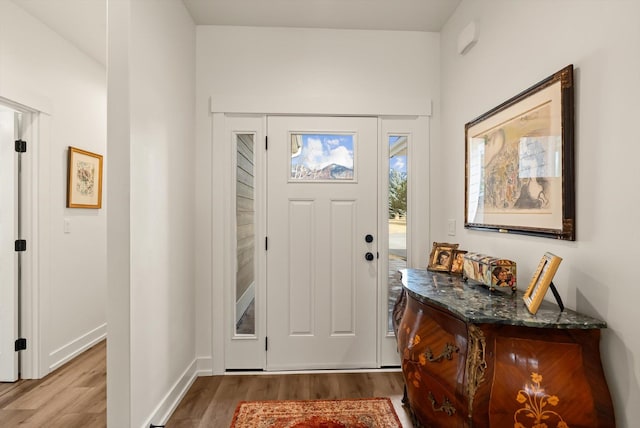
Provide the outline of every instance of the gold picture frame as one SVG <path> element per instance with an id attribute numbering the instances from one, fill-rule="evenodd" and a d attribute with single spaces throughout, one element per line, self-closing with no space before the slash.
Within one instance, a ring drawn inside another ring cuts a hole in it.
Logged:
<path id="1" fill-rule="evenodd" d="M 456 275 L 462 275 L 464 268 L 464 255 L 469 251 L 456 249 L 457 250 L 453 250 L 451 269 L 450 267 L 450 273 Z"/>
<path id="2" fill-rule="evenodd" d="M 569 65 L 465 125 L 465 228 L 470 229 L 529 235 L 575 241 L 574 128 L 574 103 L 573 66 Z"/>
<path id="3" fill-rule="evenodd" d="M 458 248 L 459 244 L 445 243 L 433 242 L 432 248 L 427 269 L 431 271 L 449 272 L 453 261 L 453 251 Z"/>
<path id="4" fill-rule="evenodd" d="M 102 196 L 102 187 L 103 155 L 97 154 L 70 146 L 68 150 L 68 170 L 67 203 L 67 208 L 88 208 L 97 209 L 101 208 Z"/>
<path id="5" fill-rule="evenodd" d="M 548 252 L 543 255 L 527 289 L 523 297 L 525 305 L 532 314 L 536 313 L 540 306 L 562 259 L 554 254 Z"/>

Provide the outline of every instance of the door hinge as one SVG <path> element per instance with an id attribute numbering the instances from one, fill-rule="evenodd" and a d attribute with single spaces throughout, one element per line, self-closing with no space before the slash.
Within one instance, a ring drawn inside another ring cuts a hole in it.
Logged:
<path id="1" fill-rule="evenodd" d="M 268 337 L 265 337 L 265 351 L 268 351 Z"/>
<path id="2" fill-rule="evenodd" d="M 20 351 L 28 349 L 27 348 L 27 342 L 26 338 L 20 338 L 15 341 L 15 350 L 16 352 Z"/>
<path id="3" fill-rule="evenodd" d="M 27 142 L 23 140 L 16 140 L 15 143 L 15 151 L 19 153 L 23 153 L 27 151 Z"/>
<path id="4" fill-rule="evenodd" d="M 15 251 L 18 252 L 26 251 L 26 240 L 16 240 L 15 243 Z"/>
<path id="5" fill-rule="evenodd" d="M 265 136 L 265 150 L 268 150 L 268 136 Z"/>
<path id="6" fill-rule="evenodd" d="M 265 237 L 265 251 L 269 250 L 268 249 L 268 237 Z"/>

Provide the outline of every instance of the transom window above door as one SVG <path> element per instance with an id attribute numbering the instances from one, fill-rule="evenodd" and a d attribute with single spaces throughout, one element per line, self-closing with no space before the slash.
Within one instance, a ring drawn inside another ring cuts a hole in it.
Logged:
<path id="1" fill-rule="evenodd" d="M 291 149 L 290 174 L 289 181 L 335 182 L 356 182 L 356 167 L 354 163 L 356 144 L 356 134 L 339 134 L 290 133 Z"/>

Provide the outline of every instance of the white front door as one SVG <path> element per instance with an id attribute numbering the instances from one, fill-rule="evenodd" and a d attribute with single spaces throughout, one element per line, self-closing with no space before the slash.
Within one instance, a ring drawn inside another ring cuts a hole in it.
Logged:
<path id="1" fill-rule="evenodd" d="M 18 354 L 15 350 L 15 341 L 18 337 L 17 310 L 17 283 L 16 276 L 17 256 L 14 249 L 16 217 L 15 210 L 16 191 L 15 162 L 16 156 L 15 147 L 14 118 L 15 112 L 0 105 L 0 382 L 10 382 L 18 380 Z"/>
<path id="2" fill-rule="evenodd" d="M 377 368 L 377 233 L 378 228 L 377 173 L 378 134 L 376 118 L 326 117 L 292 117 L 276 116 L 267 119 L 268 148 L 267 155 L 267 335 L 268 339 L 267 370 L 280 370 L 331 368 Z"/>

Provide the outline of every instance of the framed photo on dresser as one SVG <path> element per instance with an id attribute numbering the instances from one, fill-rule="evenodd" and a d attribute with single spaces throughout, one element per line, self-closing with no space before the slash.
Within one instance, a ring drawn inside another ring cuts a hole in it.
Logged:
<path id="1" fill-rule="evenodd" d="M 543 255 L 527 289 L 523 297 L 523 299 L 528 310 L 533 314 L 535 314 L 540 306 L 558 268 L 562 260 L 563 259 L 553 254 L 548 252 Z"/>
<path id="2" fill-rule="evenodd" d="M 433 271 L 449 272 L 452 266 L 454 250 L 458 249 L 459 244 L 433 242 L 432 248 L 427 269 Z"/>

